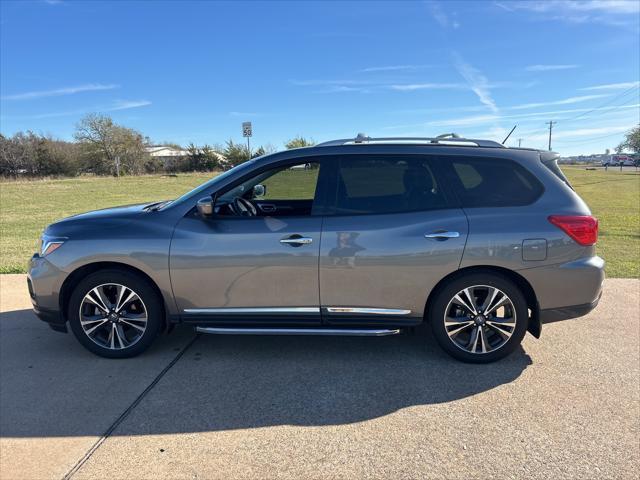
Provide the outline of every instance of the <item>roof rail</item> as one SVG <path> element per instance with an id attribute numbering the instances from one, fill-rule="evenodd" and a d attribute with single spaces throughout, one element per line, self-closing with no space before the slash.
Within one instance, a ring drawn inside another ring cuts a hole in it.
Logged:
<path id="1" fill-rule="evenodd" d="M 376 138 L 370 137 L 363 133 L 359 133 L 355 138 L 333 140 L 321 143 L 315 146 L 337 146 L 349 144 L 394 143 L 423 144 L 422 143 L 442 145 L 463 146 L 471 146 L 497 148 L 507 148 L 500 143 L 491 140 L 471 139 L 463 138 L 454 133 L 448 133 L 432 137 L 382 137 Z"/>

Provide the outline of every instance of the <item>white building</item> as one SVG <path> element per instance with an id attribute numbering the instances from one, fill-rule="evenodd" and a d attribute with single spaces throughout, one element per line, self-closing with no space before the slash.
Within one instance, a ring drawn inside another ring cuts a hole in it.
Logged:
<path id="1" fill-rule="evenodd" d="M 187 150 L 170 146 L 165 146 L 162 145 L 158 146 L 149 146 L 145 148 L 149 155 L 162 161 L 165 168 L 170 167 L 175 162 L 183 158 L 185 158 L 190 154 Z M 225 157 L 217 152 L 213 152 L 222 166 L 225 166 L 227 162 Z"/>
<path id="2" fill-rule="evenodd" d="M 151 157 L 167 158 L 178 157 L 184 157 L 188 156 L 188 150 L 180 149 L 168 146 L 150 146 L 146 147 L 146 151 L 150 154 Z"/>

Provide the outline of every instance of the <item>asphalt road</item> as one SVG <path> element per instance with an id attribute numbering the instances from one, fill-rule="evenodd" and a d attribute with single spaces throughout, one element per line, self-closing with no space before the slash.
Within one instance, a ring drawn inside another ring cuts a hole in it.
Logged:
<path id="1" fill-rule="evenodd" d="M 0 281 L 0 477 L 4 479 L 34 478 L 113 479 L 154 478 L 457 478 L 636 478 L 640 469 L 640 281 L 619 279 L 608 280 L 600 307 L 584 318 L 544 326 L 541 341 L 527 335 L 522 349 L 501 362 L 483 366 L 461 364 L 445 356 L 431 339 L 418 336 L 376 338 L 196 336 L 187 328 L 161 339 L 147 354 L 132 360 L 105 360 L 87 353 L 72 336 L 53 332 L 31 313 L 23 275 L 2 275 Z"/>

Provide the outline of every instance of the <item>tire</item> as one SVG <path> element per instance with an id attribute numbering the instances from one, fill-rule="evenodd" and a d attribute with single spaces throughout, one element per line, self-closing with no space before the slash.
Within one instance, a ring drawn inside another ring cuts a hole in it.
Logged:
<path id="1" fill-rule="evenodd" d="M 528 309 L 525 297 L 516 285 L 506 276 L 491 272 L 482 273 L 478 272 L 465 275 L 453 279 L 439 289 L 429 307 L 428 316 L 432 331 L 441 348 L 453 357 L 464 362 L 475 363 L 490 363 L 505 357 L 514 351 L 521 342 L 526 332 L 528 323 Z M 483 307 L 491 311 L 486 318 L 482 313 Z M 490 305 L 486 305 L 496 290 L 496 295 Z M 474 305 L 470 305 L 468 293 L 474 298 Z M 507 301 L 501 301 L 502 295 L 507 296 Z M 472 312 L 471 308 L 475 308 L 477 315 Z M 500 305 L 497 309 L 491 305 Z M 466 309 L 463 303 L 470 307 Z M 445 315 L 448 321 L 445 325 Z"/>
<path id="2" fill-rule="evenodd" d="M 82 345 L 91 352 L 106 358 L 129 358 L 139 355 L 149 347 L 162 329 L 164 313 L 162 300 L 148 280 L 134 273 L 118 270 L 102 270 L 91 274 L 81 280 L 72 293 L 68 306 L 68 317 L 71 330 Z M 119 302 L 121 306 L 118 315 L 115 311 Z"/>

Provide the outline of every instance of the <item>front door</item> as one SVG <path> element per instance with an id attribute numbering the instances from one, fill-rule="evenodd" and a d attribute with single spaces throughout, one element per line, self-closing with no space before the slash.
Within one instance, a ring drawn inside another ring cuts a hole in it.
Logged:
<path id="1" fill-rule="evenodd" d="M 320 322 L 318 267 L 321 225 L 321 217 L 314 214 L 317 181 L 320 168 L 317 162 L 306 168 L 290 168 L 298 166 L 288 164 L 259 174 L 230 187 L 225 192 L 218 192 L 214 215 L 209 218 L 201 218 L 195 210 L 190 212 L 177 224 L 171 245 L 170 260 L 171 280 L 177 304 L 185 322 L 254 323 L 278 324 L 305 323 L 315 324 Z"/>
<path id="2" fill-rule="evenodd" d="M 323 318 L 328 324 L 413 324 L 422 322 L 427 296 L 439 280 L 459 267 L 468 231 L 466 216 L 460 208 L 451 208 L 451 200 L 443 189 L 431 160 L 427 156 L 413 155 L 362 155 L 337 160 L 336 168 L 336 185 L 334 214 L 324 219 L 320 259 L 320 287 Z"/>

